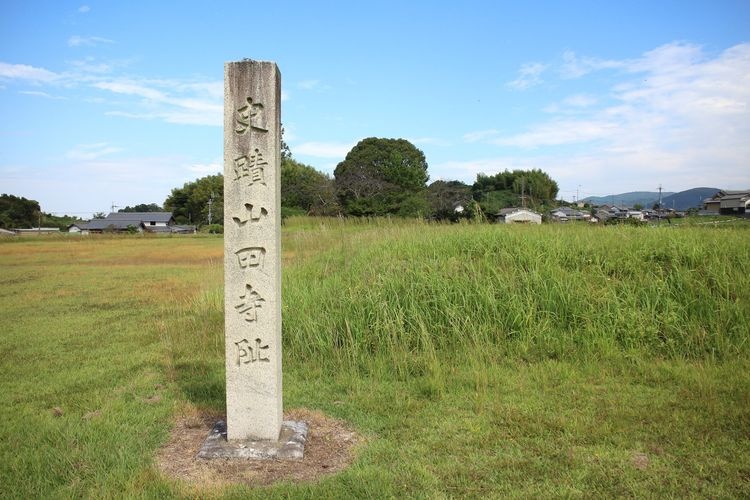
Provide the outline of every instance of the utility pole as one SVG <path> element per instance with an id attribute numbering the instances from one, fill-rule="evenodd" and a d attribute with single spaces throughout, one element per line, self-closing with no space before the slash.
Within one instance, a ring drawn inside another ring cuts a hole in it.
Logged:
<path id="1" fill-rule="evenodd" d="M 662 206 L 662 189 L 663 189 L 661 184 L 659 184 L 658 189 L 659 193 L 659 197 L 657 211 L 657 220 L 660 224 L 663 213 Z"/>
<path id="2" fill-rule="evenodd" d="M 661 183 L 658 187 L 659 195 L 658 208 L 661 209 L 662 201 L 662 186 Z"/>
<path id="3" fill-rule="evenodd" d="M 211 225 L 212 221 L 212 213 L 213 193 L 211 193 L 211 196 L 208 201 L 208 224 Z"/>
<path id="4" fill-rule="evenodd" d="M 115 209 L 120 208 L 120 207 L 115 205 L 113 201 L 111 207 L 111 212 L 115 213 Z"/>

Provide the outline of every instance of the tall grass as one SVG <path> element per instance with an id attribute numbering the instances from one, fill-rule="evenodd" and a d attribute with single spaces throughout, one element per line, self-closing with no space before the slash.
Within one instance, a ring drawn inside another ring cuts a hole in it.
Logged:
<path id="1" fill-rule="evenodd" d="M 434 371 L 460 357 L 491 362 L 506 358 L 533 361 L 548 359 L 575 360 L 641 357 L 694 360 L 733 359 L 747 355 L 750 318 L 750 228 L 745 226 L 633 227 L 462 225 L 429 224 L 399 219 L 356 220 L 317 218 L 292 218 L 285 223 L 283 245 L 283 333 L 285 356 L 298 361 L 313 361 L 330 370 L 345 368 L 355 370 L 387 369 L 402 375 Z M 174 307 L 172 332 L 196 332 L 179 343 L 187 350 L 221 352 L 222 308 L 220 269 L 219 263 L 207 270 L 207 287 Z"/>
<path id="2" fill-rule="evenodd" d="M 420 369 L 419 364 L 439 356 L 442 363 L 479 353 L 530 360 L 600 358 L 631 355 L 687 359 L 724 359 L 748 354 L 747 327 L 750 322 L 750 253 L 747 229 L 687 228 L 681 229 L 569 226 L 516 227 L 477 225 L 391 225 L 346 236 L 351 227 L 340 224 L 315 235 L 328 248 L 303 264 L 284 269 L 284 337 L 288 355 L 338 366 L 370 366 L 373 359 L 385 358 L 397 371 Z M 314 242 L 298 234 L 284 240 L 287 247 L 303 247 Z"/>
<path id="3" fill-rule="evenodd" d="M 747 224 L 647 228 L 620 227 L 447 225 L 408 221 L 292 218 L 283 227 L 284 407 L 307 406 L 347 420 L 371 439 L 351 468 L 326 481 L 298 486 L 286 484 L 267 490 L 237 489 L 225 493 L 265 497 L 480 496 L 669 496 L 747 497 L 750 412 L 748 325 L 750 321 L 750 253 Z M 149 497 L 205 495 L 159 477 L 153 466 L 153 456 L 168 434 L 174 414 L 224 408 L 222 239 L 218 238 L 136 238 L 26 239 L 0 246 L 0 296 L 5 314 L 0 317 L 0 417 L 0 497 Z"/>

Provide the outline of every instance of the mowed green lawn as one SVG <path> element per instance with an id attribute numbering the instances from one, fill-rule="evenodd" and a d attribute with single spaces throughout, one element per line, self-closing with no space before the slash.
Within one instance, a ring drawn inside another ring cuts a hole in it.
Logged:
<path id="1" fill-rule="evenodd" d="M 347 421 L 368 440 L 349 469 L 312 483 L 202 490 L 161 477 L 153 463 L 177 416 L 197 410 L 224 409 L 222 239 L 213 237 L 155 238 L 132 236 L 0 241 L 0 497 L 180 497 L 184 496 L 275 497 L 431 497 L 670 496 L 749 497 L 750 491 L 750 229 L 744 224 L 650 228 L 564 226 L 516 227 L 481 225 L 433 225 L 404 221 L 350 221 L 300 218 L 288 221 L 283 233 L 284 408 L 310 408 Z"/>

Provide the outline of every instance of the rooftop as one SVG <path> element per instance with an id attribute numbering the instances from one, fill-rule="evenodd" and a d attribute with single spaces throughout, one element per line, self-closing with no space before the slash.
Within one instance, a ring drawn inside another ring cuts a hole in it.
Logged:
<path id="1" fill-rule="evenodd" d="M 133 220 L 149 222 L 159 222 L 168 223 L 172 218 L 172 212 L 113 212 L 106 216 L 106 220 L 114 220 L 118 221 L 123 220 Z"/>

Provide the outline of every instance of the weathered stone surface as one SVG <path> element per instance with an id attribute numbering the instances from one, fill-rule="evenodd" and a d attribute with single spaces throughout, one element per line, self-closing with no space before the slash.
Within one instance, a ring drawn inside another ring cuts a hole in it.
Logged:
<path id="1" fill-rule="evenodd" d="M 281 291 L 280 248 L 280 75 L 275 63 L 245 60 L 225 64 L 224 117 L 224 240 L 227 437 L 231 441 L 263 440 L 278 441 L 282 420 Z"/>
<path id="2" fill-rule="evenodd" d="M 275 440 L 252 440 L 254 439 L 227 441 L 227 424 L 223 421 L 219 421 L 214 427 L 198 453 L 198 458 L 233 458 L 256 459 L 301 460 L 304 455 L 304 449 L 309 427 L 305 422 L 289 421 L 283 421 L 279 438 Z"/>

